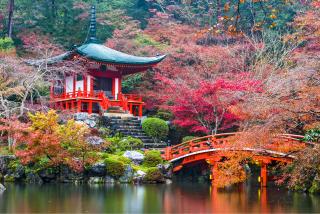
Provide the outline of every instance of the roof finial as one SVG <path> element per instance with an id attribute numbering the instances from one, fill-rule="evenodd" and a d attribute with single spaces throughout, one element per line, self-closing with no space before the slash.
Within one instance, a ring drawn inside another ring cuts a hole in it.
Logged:
<path id="1" fill-rule="evenodd" d="M 96 34 L 96 12 L 95 7 L 93 4 L 91 7 L 91 17 L 90 21 L 89 34 L 89 39 L 88 37 L 87 42 L 93 42 L 97 41 Z"/>

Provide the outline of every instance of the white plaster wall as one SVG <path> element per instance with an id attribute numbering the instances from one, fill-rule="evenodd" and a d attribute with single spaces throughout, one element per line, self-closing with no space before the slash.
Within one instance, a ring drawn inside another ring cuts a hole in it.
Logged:
<path id="1" fill-rule="evenodd" d="M 92 77 L 91 76 L 87 76 L 87 92 L 90 93 L 91 89 L 91 85 Z"/>
<path id="2" fill-rule="evenodd" d="M 118 99 L 119 87 L 119 78 L 115 78 L 115 98 Z"/>
<path id="3" fill-rule="evenodd" d="M 78 90 L 83 91 L 84 89 L 83 85 L 84 87 L 84 81 L 82 80 L 80 81 L 76 81 L 76 91 L 80 91 Z"/>
<path id="4" fill-rule="evenodd" d="M 73 81 L 73 76 L 67 76 L 65 80 L 66 82 L 66 93 L 73 92 L 73 83 L 74 79 Z"/>

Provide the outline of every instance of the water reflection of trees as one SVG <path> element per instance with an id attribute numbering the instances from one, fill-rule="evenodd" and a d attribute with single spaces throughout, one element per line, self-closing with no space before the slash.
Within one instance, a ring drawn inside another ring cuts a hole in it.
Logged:
<path id="1" fill-rule="evenodd" d="M 255 213 L 260 212 L 271 213 L 275 212 L 279 213 L 288 212 L 320 212 L 320 197 L 297 193 L 291 193 L 284 190 L 279 190 L 274 188 L 264 189 L 244 185 L 224 190 L 218 190 L 207 185 L 195 184 L 149 185 L 85 185 L 59 184 L 49 185 L 47 184 L 42 186 L 22 185 L 9 185 L 4 193 L 0 195 L 0 213 L 8 212 L 15 213 L 33 213 L 37 212 L 44 213 L 52 212 L 59 213 L 127 213 L 224 213 L 229 212 L 234 213 L 238 212 L 245 213 L 251 212 Z"/>

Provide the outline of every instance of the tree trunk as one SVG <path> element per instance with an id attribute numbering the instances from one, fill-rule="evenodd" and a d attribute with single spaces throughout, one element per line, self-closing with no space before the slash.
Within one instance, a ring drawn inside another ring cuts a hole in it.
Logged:
<path id="1" fill-rule="evenodd" d="M 8 37 L 11 38 L 12 38 L 13 25 L 13 21 L 14 5 L 14 0 L 9 0 L 8 5 Z"/>

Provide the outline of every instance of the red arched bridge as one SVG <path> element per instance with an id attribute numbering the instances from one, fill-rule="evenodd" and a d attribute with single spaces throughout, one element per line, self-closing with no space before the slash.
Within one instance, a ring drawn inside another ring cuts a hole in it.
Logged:
<path id="1" fill-rule="evenodd" d="M 204 161 L 209 164 L 211 171 L 211 180 L 215 179 L 214 173 L 217 169 L 219 162 L 223 161 L 223 158 L 232 155 L 233 152 L 245 152 L 253 160 L 260 163 L 261 167 L 261 172 L 260 177 L 262 186 L 267 186 L 267 165 L 274 161 L 289 163 L 293 161 L 296 158 L 294 153 L 303 149 L 311 143 L 303 142 L 302 140 L 303 136 L 299 135 L 285 134 L 278 135 L 274 137 L 267 143 L 261 145 L 249 146 L 246 144 L 239 144 L 236 140 L 238 135 L 242 134 L 239 132 L 237 133 L 228 133 L 212 135 L 196 138 L 186 142 L 177 145 L 166 147 L 162 152 L 163 158 L 173 164 L 173 171 L 176 172 L 182 169 L 183 167 L 197 162 Z"/>

